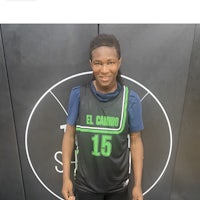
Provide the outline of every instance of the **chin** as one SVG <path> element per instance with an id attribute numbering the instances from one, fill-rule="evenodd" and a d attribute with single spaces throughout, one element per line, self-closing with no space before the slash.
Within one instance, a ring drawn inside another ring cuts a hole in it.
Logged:
<path id="1" fill-rule="evenodd" d="M 99 86 L 103 88 L 109 88 L 111 84 L 109 83 L 100 83 Z"/>

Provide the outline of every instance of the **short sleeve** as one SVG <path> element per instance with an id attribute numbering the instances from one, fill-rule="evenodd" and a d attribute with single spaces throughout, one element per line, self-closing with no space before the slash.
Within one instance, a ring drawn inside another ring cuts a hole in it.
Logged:
<path id="1" fill-rule="evenodd" d="M 80 86 L 79 86 L 72 88 L 69 99 L 68 108 L 67 124 L 72 125 L 76 125 L 77 118 L 78 118 L 79 111 L 80 99 Z"/>
<path id="2" fill-rule="evenodd" d="M 135 132 L 142 131 L 144 128 L 142 114 L 142 108 L 140 99 L 138 95 L 138 94 L 131 90 L 130 91 L 128 105 L 128 113 L 129 123 L 130 133 Z"/>

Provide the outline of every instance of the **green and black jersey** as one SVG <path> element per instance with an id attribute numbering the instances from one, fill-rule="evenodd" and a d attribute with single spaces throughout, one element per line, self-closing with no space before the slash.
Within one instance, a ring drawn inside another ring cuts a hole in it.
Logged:
<path id="1" fill-rule="evenodd" d="M 107 193 L 119 191 L 123 189 L 127 185 L 129 176 L 129 160 L 128 137 L 128 119 L 127 121 L 128 88 L 124 86 L 123 87 L 118 95 L 110 101 L 106 102 L 102 102 L 97 99 L 92 92 L 90 86 L 88 85 L 81 87 L 80 94 L 80 100 L 79 115 L 76 127 L 77 134 L 78 154 L 78 169 L 75 184 L 80 190 L 98 193 Z"/>

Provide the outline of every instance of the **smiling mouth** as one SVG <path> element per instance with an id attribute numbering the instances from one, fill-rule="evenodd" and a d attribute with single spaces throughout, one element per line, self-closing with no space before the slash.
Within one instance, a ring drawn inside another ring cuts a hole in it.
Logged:
<path id="1" fill-rule="evenodd" d="M 108 81 L 110 78 L 111 77 L 107 77 L 103 76 L 105 77 L 99 77 L 100 79 L 104 81 Z"/>
<path id="2" fill-rule="evenodd" d="M 110 80 L 107 78 L 103 78 L 99 80 L 101 81 L 99 82 L 103 83 L 108 84 Z"/>

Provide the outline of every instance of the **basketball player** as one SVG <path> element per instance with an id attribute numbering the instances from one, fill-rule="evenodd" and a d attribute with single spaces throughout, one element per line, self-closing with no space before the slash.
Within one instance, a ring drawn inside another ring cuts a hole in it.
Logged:
<path id="1" fill-rule="evenodd" d="M 142 111 L 140 100 L 137 94 L 124 85 L 121 79 L 120 72 L 120 67 L 122 60 L 121 55 L 120 44 L 114 35 L 104 34 L 100 34 L 91 41 L 90 48 L 90 63 L 94 78 L 85 85 L 73 88 L 70 95 L 68 112 L 67 127 L 63 139 L 62 147 L 63 163 L 63 181 L 62 194 L 66 200 L 127 200 L 131 199 L 136 200 L 143 200 L 142 189 L 143 151 L 143 145 L 141 137 L 141 131 L 143 130 Z M 75 139 L 76 137 L 78 152 L 78 168 L 74 183 L 72 181 L 70 177 L 70 170 L 72 154 L 74 149 Z M 134 184 L 130 196 L 128 191 L 129 179 L 133 179 Z M 133 166 L 134 177 L 130 177 L 130 158 L 131 158 Z"/>

